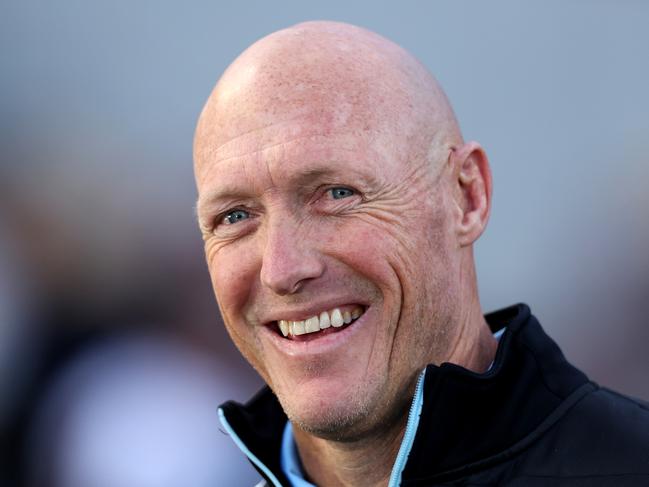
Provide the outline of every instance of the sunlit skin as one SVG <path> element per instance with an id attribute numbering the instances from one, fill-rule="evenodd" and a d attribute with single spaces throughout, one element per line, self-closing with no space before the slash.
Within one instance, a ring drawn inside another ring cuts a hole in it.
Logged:
<path id="1" fill-rule="evenodd" d="M 354 26 L 328 22 L 309 22 L 273 34 L 252 45 L 227 69 L 209 98 L 198 122 L 194 145 L 195 173 L 199 197 L 197 209 L 211 279 L 226 328 L 238 348 L 272 389 L 293 424 L 299 453 L 309 478 L 318 485 L 386 485 L 401 439 L 417 377 L 427 364 L 450 362 L 483 372 L 494 357 L 496 343 L 484 321 L 477 294 L 472 245 L 486 227 L 490 207 L 491 180 L 487 158 L 477 142 L 464 143 L 451 108 L 435 79 L 408 53 L 382 37 Z M 348 328 L 306 342 L 281 337 L 272 324 L 279 319 L 302 320 L 322 311 L 345 305 L 362 305 L 365 313 Z"/>

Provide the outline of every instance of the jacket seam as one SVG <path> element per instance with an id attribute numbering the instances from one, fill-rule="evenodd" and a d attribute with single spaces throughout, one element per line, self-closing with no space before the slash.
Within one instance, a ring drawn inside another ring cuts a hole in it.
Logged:
<path id="1" fill-rule="evenodd" d="M 615 391 L 605 387 L 599 387 L 599 390 L 610 394 L 616 397 L 634 405 L 645 411 L 649 412 L 649 406 L 642 403 L 642 402 L 621 394 Z"/>

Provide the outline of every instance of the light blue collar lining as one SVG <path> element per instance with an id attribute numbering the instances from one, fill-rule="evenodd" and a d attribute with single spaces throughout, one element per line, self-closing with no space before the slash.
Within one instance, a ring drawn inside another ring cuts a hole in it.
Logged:
<path id="1" fill-rule="evenodd" d="M 287 421 L 283 433 L 281 449 L 281 466 L 282 470 L 289 480 L 291 487 L 315 487 L 313 484 L 305 480 L 303 470 L 301 466 L 297 449 L 293 434 L 291 421 Z"/>

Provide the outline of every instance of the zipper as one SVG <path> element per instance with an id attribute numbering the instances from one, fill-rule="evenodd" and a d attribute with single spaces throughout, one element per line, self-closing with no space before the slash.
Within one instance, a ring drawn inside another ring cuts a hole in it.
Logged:
<path id="1" fill-rule="evenodd" d="M 420 375 L 417 382 L 414 396 L 411 405 L 404 435 L 390 477 L 388 487 L 398 487 L 401 482 L 401 477 L 414 441 L 418 426 L 423 404 L 423 385 L 426 369 Z"/>

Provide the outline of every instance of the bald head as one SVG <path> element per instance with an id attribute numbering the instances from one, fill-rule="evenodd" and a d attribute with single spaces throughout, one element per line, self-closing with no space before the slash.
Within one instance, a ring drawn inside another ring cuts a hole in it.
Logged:
<path id="1" fill-rule="evenodd" d="M 295 137 L 314 135 L 318 132 L 345 132 L 352 136 L 361 132 L 371 132 L 390 146 L 385 149 L 409 157 L 437 161 L 442 150 L 461 143 L 461 135 L 453 112 L 442 89 L 431 74 L 410 54 L 389 40 L 359 27 L 335 22 L 307 22 L 274 33 L 258 41 L 241 54 L 227 69 L 213 91 L 200 117 L 195 138 L 195 160 L 198 178 L 201 163 L 238 156 L 241 137 L 254 132 L 260 137 L 272 137 L 272 131 L 260 132 L 261 128 L 289 124 L 299 120 L 318 123 L 307 123 Z"/>

